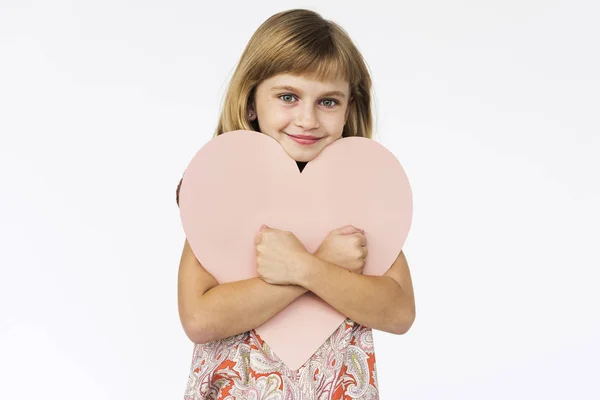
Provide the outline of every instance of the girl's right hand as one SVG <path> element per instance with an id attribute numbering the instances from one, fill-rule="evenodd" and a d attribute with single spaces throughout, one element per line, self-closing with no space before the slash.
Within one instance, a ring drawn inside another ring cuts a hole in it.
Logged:
<path id="1" fill-rule="evenodd" d="M 367 254 L 367 242 L 363 231 L 351 225 L 347 225 L 340 228 L 330 231 L 317 250 L 314 254 L 316 257 L 356 273 L 361 274 L 365 265 L 365 261 Z"/>

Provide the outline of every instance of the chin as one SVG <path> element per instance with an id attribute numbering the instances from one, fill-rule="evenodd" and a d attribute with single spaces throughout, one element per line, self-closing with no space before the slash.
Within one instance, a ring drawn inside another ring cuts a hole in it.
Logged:
<path id="1" fill-rule="evenodd" d="M 298 162 L 308 162 L 314 159 L 316 155 L 307 155 L 297 151 L 296 149 L 288 149 L 284 148 L 289 157 Z"/>

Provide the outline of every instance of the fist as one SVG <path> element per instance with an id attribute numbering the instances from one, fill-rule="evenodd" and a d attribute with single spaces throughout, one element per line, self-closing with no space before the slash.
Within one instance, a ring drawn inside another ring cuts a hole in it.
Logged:
<path id="1" fill-rule="evenodd" d="M 296 284 L 298 278 L 302 272 L 303 258 L 305 254 L 309 254 L 304 246 L 301 242 L 293 233 L 272 228 L 264 225 L 260 230 L 255 237 L 256 266 L 258 275 L 266 282 L 271 284 L 286 285 Z"/>
<path id="2" fill-rule="evenodd" d="M 366 238 L 363 231 L 351 225 L 347 225 L 331 231 L 321 244 L 314 254 L 316 257 L 356 273 L 362 274 L 368 252 Z"/>

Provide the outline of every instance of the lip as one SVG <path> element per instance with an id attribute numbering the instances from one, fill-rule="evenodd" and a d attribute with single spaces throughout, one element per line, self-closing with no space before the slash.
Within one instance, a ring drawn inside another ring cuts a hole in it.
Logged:
<path id="1" fill-rule="evenodd" d="M 288 136 L 290 136 L 301 139 L 313 140 L 317 140 L 320 138 L 310 135 L 294 135 L 288 134 Z"/>
<path id="2" fill-rule="evenodd" d="M 299 144 L 304 145 L 311 145 L 319 141 L 322 138 L 312 136 L 300 135 L 290 135 L 286 133 L 291 139 L 292 140 Z"/>

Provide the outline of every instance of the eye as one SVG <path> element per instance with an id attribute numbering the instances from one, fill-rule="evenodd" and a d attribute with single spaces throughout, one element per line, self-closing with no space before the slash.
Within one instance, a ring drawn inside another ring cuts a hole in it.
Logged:
<path id="1" fill-rule="evenodd" d="M 334 103 L 328 106 L 326 105 L 327 108 L 332 108 L 339 104 L 339 103 L 337 100 L 333 99 L 323 99 L 322 102 L 330 102 Z M 296 96 L 292 94 L 288 93 L 289 94 L 283 94 L 278 96 L 278 98 L 282 99 L 284 102 L 289 103 L 291 102 L 284 99 L 287 97 L 290 97 L 295 98 Z"/>
<path id="2" fill-rule="evenodd" d="M 283 102 L 289 102 L 287 101 L 282 98 L 287 97 L 295 97 L 294 95 L 290 94 L 284 94 L 277 97 L 281 99 L 285 101 Z"/>
<path id="3" fill-rule="evenodd" d="M 328 108 L 332 108 L 336 105 L 339 104 L 337 100 L 333 99 L 325 99 L 322 101 L 327 101 L 335 103 L 330 106 L 328 106 Z"/>

